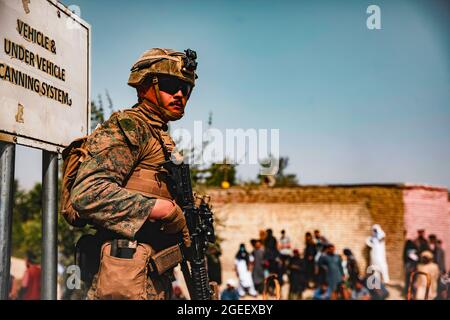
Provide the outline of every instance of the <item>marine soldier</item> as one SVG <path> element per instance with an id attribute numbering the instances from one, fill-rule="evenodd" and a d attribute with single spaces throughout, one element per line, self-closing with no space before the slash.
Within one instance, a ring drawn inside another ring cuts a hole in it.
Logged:
<path id="1" fill-rule="evenodd" d="M 130 109 L 115 113 L 89 136 L 85 144 L 86 156 L 79 168 L 70 196 L 71 203 L 82 219 L 88 220 L 97 230 L 96 238 L 101 240 L 99 268 L 88 294 L 88 299 L 170 299 L 173 269 L 181 260 L 178 243 L 184 242 L 185 247 L 190 247 L 190 237 L 181 208 L 175 203 L 163 164 L 170 160 L 175 145 L 168 133 L 168 122 L 180 119 L 184 114 L 185 107 L 195 84 L 197 63 L 195 51 L 178 52 L 170 49 L 153 48 L 145 52 L 132 67 L 128 84 L 137 89 L 138 103 Z"/>

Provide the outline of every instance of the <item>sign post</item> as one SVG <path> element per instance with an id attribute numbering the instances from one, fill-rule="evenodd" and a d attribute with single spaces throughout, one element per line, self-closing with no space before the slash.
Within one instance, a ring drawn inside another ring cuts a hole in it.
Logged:
<path id="1" fill-rule="evenodd" d="M 42 211 L 43 215 L 42 228 L 42 273 L 41 296 L 41 300 L 56 300 L 57 282 L 56 280 L 57 276 L 57 219 L 58 163 L 58 154 L 47 151 L 43 151 L 42 170 L 43 181 L 42 196 Z"/>
<path id="2" fill-rule="evenodd" d="M 13 182 L 15 158 L 15 144 L 2 142 L 0 140 L 0 299 L 4 300 L 8 299 L 10 278 L 11 235 L 12 225 L 13 197 Z"/>
<path id="3" fill-rule="evenodd" d="M 41 299 L 56 299 L 57 249 L 58 162 L 58 154 L 75 139 L 88 134 L 90 125 L 90 25 L 56 0 L 44 0 L 22 1 L 0 0 L 0 162 L 0 290 L 0 299 L 7 299 L 11 250 L 11 222 L 12 218 L 15 144 L 19 144 L 43 150 L 42 173 L 43 180 L 42 211 L 42 270 Z"/>

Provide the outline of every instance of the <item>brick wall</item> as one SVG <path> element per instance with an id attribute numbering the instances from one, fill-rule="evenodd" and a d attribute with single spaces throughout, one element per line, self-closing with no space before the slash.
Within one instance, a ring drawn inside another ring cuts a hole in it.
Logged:
<path id="1" fill-rule="evenodd" d="M 417 229 L 425 229 L 427 235 L 434 233 L 443 241 L 443 247 L 446 253 L 446 265 L 448 270 L 450 267 L 450 214 L 447 189 L 443 188 L 422 186 L 405 186 L 403 193 L 405 212 L 404 216 L 405 224 L 405 228 L 407 231 L 407 238 L 412 239 L 417 238 Z"/>
<path id="2" fill-rule="evenodd" d="M 378 223 L 386 233 L 386 242 L 387 258 L 391 279 L 403 280 L 402 252 L 405 239 L 403 230 L 407 230 L 406 238 L 415 238 L 417 229 L 425 228 L 428 234 L 433 233 L 442 239 L 446 255 L 447 267 L 450 268 L 450 206 L 448 190 L 440 187 L 396 184 L 398 185 L 368 185 L 304 186 L 293 188 L 249 188 L 213 189 L 209 190 L 216 213 L 225 227 L 219 228 L 221 236 L 225 237 L 224 246 L 224 262 L 229 266 L 232 262 L 232 258 L 239 244 L 257 236 L 260 229 L 272 228 L 278 238 L 283 227 L 290 234 L 295 246 L 303 248 L 303 232 L 319 229 L 336 245 L 339 251 L 346 246 L 350 247 L 360 259 L 362 265 L 365 265 L 362 243 L 370 233 L 371 224 Z"/>
<path id="3" fill-rule="evenodd" d="M 316 229 L 320 229 L 323 235 L 335 244 L 337 251 L 341 252 L 346 247 L 351 248 L 359 262 L 361 268 L 366 268 L 364 253 L 365 241 L 369 232 L 372 221 L 366 206 L 362 203 L 357 204 L 321 203 L 227 203 L 216 208 L 215 213 L 222 226 L 218 226 L 218 232 L 223 239 L 222 244 L 223 254 L 222 258 L 223 270 L 233 270 L 234 256 L 240 244 L 245 242 L 247 250 L 251 251 L 250 239 L 258 238 L 260 230 L 269 228 L 273 229 L 275 236 L 279 239 L 281 230 L 285 229 L 291 240 L 293 248 L 304 249 L 304 234 L 308 231 L 312 232 Z"/>
<path id="4" fill-rule="evenodd" d="M 401 186 L 395 185 L 384 186 L 371 185 L 367 186 L 305 186 L 294 188 L 253 189 L 235 188 L 225 190 L 217 189 L 209 190 L 214 205 L 219 219 L 222 215 L 221 209 L 234 219 L 224 219 L 228 223 L 240 222 L 234 228 L 230 239 L 236 238 L 225 255 L 233 255 L 237 249 L 236 245 L 250 233 L 255 237 L 254 230 L 269 227 L 269 222 L 279 237 L 279 230 L 285 228 L 294 234 L 299 247 L 303 239 L 304 230 L 320 229 L 332 241 L 340 247 L 347 245 L 362 259 L 361 246 L 366 237 L 370 235 L 370 228 L 373 223 L 379 223 L 386 233 L 387 257 L 391 278 L 396 279 L 402 279 L 402 252 L 404 240 L 403 235 L 404 226 L 403 213 L 403 191 Z M 296 226 L 291 229 L 287 227 L 283 220 L 283 210 L 277 210 L 277 204 L 299 204 L 303 206 L 289 207 L 288 211 L 296 214 L 288 214 L 291 224 L 295 222 Z M 254 218 L 239 220 L 238 216 L 246 215 L 257 216 L 261 224 L 257 226 Z M 258 208 L 259 216 L 255 213 L 248 213 L 250 208 Z M 246 207 L 239 204 L 254 204 Z M 355 216 L 355 212 L 359 212 L 360 216 Z M 226 237 L 226 227 L 223 231 Z M 316 213 L 312 215 L 307 211 Z M 353 243 L 348 242 L 353 238 Z"/>

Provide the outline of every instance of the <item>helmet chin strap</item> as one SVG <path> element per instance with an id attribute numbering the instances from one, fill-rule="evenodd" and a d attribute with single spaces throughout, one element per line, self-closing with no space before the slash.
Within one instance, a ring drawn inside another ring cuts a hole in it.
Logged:
<path id="1" fill-rule="evenodd" d="M 155 90 L 156 100 L 157 98 L 157 104 L 155 104 L 151 103 L 148 99 L 144 99 L 152 105 L 156 106 L 162 118 L 165 122 L 179 120 L 182 116 L 183 118 L 184 113 L 180 115 L 179 114 L 175 114 L 172 112 L 166 109 L 163 104 L 161 98 L 159 86 L 159 82 L 157 76 L 152 77 L 152 83 Z"/>
<path id="2" fill-rule="evenodd" d="M 157 76 L 154 76 L 152 80 L 152 81 L 155 91 L 157 102 L 157 104 L 158 108 L 163 109 L 163 105 L 161 99 L 159 86 L 159 82 Z"/>

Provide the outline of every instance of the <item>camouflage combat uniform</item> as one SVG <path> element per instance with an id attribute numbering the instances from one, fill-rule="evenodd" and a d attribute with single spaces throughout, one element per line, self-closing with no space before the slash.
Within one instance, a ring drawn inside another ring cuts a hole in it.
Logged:
<path id="1" fill-rule="evenodd" d="M 163 105 L 160 94 L 160 76 L 175 78 L 191 86 L 191 90 L 195 85 L 197 63 L 195 51 L 188 49 L 183 52 L 178 52 L 171 49 L 153 48 L 143 53 L 132 67 L 128 84 L 139 90 L 146 80 L 150 80 L 155 92 L 157 103 L 153 104 L 145 98 L 131 109 L 115 113 L 89 136 L 85 144 L 87 154 L 80 165 L 70 195 L 71 204 L 81 219 L 86 219 L 98 229 L 98 235 L 101 240 L 118 239 L 127 239 L 150 245 L 152 252 L 157 252 L 180 244 L 180 234 L 168 234 L 161 230 L 161 221 L 150 221 L 148 218 L 158 198 L 173 200 L 171 188 L 167 178 L 167 173 L 161 164 L 169 159 L 175 145 L 167 132 L 167 122 L 178 120 L 183 114 L 174 114 Z M 171 291 L 172 268 L 158 277 L 150 275 L 147 285 L 147 299 L 167 299 Z M 95 298 L 98 272 L 88 294 L 89 299 Z M 189 98 L 190 91 L 183 93 Z"/>
<path id="2" fill-rule="evenodd" d="M 171 198 L 149 193 L 138 192 L 125 188 L 130 175 L 142 169 L 152 169 L 161 171 L 158 165 L 165 161 L 163 147 L 154 133 L 158 133 L 168 151 L 172 151 L 175 145 L 167 132 L 167 125 L 142 103 L 130 109 L 115 113 L 88 138 L 86 145 L 89 155 L 80 166 L 72 193 L 72 202 L 74 207 L 82 216 L 100 229 L 103 234 L 107 234 L 112 238 L 117 237 L 149 243 L 158 249 L 178 241 L 173 237 L 159 232 L 158 226 L 147 220 L 157 198 Z M 171 289 L 171 279 L 165 276 L 151 279 L 147 289 L 148 299 L 168 299 Z M 88 299 L 93 299 L 96 283 L 96 276 L 88 295 Z M 153 128 L 153 133 L 149 126 Z"/>

